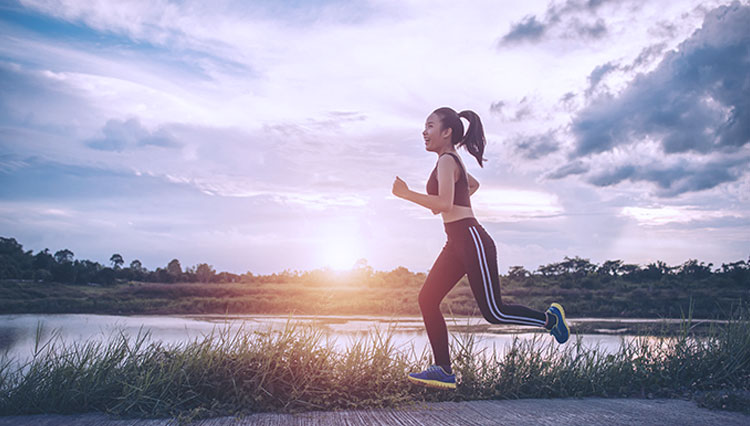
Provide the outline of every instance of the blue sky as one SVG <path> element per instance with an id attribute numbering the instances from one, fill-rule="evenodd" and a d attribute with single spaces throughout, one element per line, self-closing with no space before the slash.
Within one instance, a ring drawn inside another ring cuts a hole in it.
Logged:
<path id="1" fill-rule="evenodd" d="M 497 242 L 501 272 L 516 264 L 531 269 L 575 254 L 599 263 L 612 258 L 642 264 L 660 259 L 674 265 L 693 257 L 718 265 L 750 256 L 750 38 L 749 2 L 705 1 L 582 0 L 517 2 L 377 1 L 276 2 L 200 1 L 100 2 L 22 0 L 0 2 L 0 235 L 16 238 L 29 250 L 70 248 L 77 256 L 106 263 L 112 252 L 153 269 L 176 257 L 186 266 L 206 262 L 223 271 L 265 273 L 351 265 L 361 257 L 381 271 L 403 266 L 415 271 L 427 271 L 446 239 L 439 216 L 389 194 L 396 174 L 421 192 L 437 158 L 424 150 L 420 132 L 427 114 L 441 106 L 475 110 L 483 120 L 488 142 L 484 169 L 464 153 L 464 162 L 482 186 L 472 199 L 475 214 Z"/>

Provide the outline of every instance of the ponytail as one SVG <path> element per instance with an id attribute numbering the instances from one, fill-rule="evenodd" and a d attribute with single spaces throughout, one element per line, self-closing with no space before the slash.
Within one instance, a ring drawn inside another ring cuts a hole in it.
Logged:
<path id="1" fill-rule="evenodd" d="M 457 146 L 465 146 L 469 153 L 476 158 L 480 166 L 483 167 L 482 162 L 487 160 L 483 158 L 484 149 L 486 145 L 486 141 L 480 117 L 474 112 L 470 110 L 465 110 L 457 114 L 458 116 L 464 118 L 469 122 L 469 126 L 465 134 Z"/>
<path id="2" fill-rule="evenodd" d="M 443 128 L 452 128 L 452 144 L 457 148 L 463 146 L 468 150 L 470 154 L 476 158 L 480 166 L 483 167 L 483 161 L 487 161 L 483 157 L 486 141 L 481 121 L 478 115 L 474 112 L 470 110 L 465 110 L 459 113 L 448 107 L 437 108 L 433 113 L 439 116 L 441 120 Z M 464 118 L 469 122 L 469 126 L 465 136 L 463 124 L 460 118 Z"/>

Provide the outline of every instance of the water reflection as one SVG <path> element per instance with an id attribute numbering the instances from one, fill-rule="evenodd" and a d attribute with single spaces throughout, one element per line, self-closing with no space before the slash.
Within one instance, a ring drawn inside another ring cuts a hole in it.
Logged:
<path id="1" fill-rule="evenodd" d="M 104 341 L 121 332 L 132 337 L 149 330 L 152 341 L 160 341 L 168 345 L 184 343 L 207 336 L 219 329 L 234 332 L 239 330 L 252 331 L 284 330 L 289 320 L 306 325 L 310 324 L 324 331 L 326 338 L 337 350 L 344 351 L 354 341 L 377 331 L 392 330 L 392 342 L 397 350 L 411 354 L 429 354 L 429 343 L 420 317 L 331 316 L 319 317 L 302 316 L 296 317 L 265 315 L 241 316 L 195 316 L 185 317 L 163 316 L 118 316 L 74 314 L 46 315 L 0 315 L 0 350 L 12 359 L 22 362 L 29 359 L 34 351 L 38 329 L 42 341 L 50 340 L 53 332 L 57 333 L 62 343 L 68 344 L 87 341 Z M 503 354 L 514 338 L 528 340 L 536 337 L 543 342 L 554 339 L 536 327 L 492 325 L 479 318 L 447 318 L 452 343 L 461 338 L 463 333 L 470 333 L 475 339 L 475 348 L 495 351 L 499 355 Z M 603 353 L 615 353 L 624 341 L 633 341 L 634 335 L 582 334 L 582 345 L 589 348 L 598 346 Z M 573 320 L 573 332 L 577 321 Z M 613 320 L 596 319 L 600 322 Z"/>

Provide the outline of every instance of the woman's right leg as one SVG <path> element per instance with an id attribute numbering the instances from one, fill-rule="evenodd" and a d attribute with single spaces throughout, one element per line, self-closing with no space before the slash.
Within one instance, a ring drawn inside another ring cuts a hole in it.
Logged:
<path id="1" fill-rule="evenodd" d="M 445 321 L 440 310 L 440 303 L 447 294 L 465 274 L 463 264 L 452 244 L 446 243 L 431 269 L 419 294 L 419 303 L 428 336 L 433 350 L 434 364 L 442 366 L 447 372 L 451 372 L 450 363 L 448 337 Z"/>

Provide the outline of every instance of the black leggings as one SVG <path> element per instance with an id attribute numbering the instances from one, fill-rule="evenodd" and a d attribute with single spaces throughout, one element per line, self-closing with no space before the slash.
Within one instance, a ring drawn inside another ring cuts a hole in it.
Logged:
<path id="1" fill-rule="evenodd" d="M 445 296 L 466 273 L 467 273 L 471 289 L 483 316 L 489 322 L 495 324 L 516 324 L 544 327 L 547 316 L 542 312 L 518 305 L 503 304 L 501 300 L 497 261 L 496 248 L 493 240 L 475 218 L 468 218 L 444 224 L 447 237 L 447 241 L 431 269 L 419 294 L 419 304 L 433 352 L 435 365 L 450 366 L 447 331 L 445 321 L 440 311 L 439 305 Z"/>

